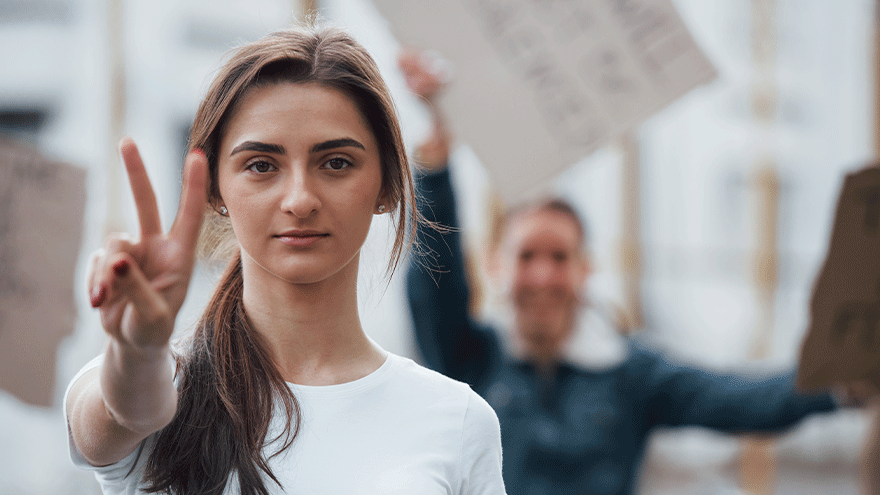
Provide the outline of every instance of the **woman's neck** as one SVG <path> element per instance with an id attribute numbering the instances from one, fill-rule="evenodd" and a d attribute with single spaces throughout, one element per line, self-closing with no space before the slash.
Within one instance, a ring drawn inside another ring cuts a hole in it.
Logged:
<path id="1" fill-rule="evenodd" d="M 365 376 L 381 366 L 386 354 L 367 337 L 361 326 L 357 304 L 357 260 L 323 281 L 310 284 L 293 284 L 276 277 L 257 266 L 243 263 L 244 290 L 243 299 L 245 309 L 254 328 L 266 341 L 284 379 L 289 382 L 307 385 L 328 385 L 348 382 Z"/>

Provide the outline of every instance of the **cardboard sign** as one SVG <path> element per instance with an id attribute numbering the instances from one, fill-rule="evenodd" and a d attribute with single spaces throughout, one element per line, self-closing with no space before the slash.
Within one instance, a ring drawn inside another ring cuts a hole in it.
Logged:
<path id="1" fill-rule="evenodd" d="M 73 332 L 76 315 L 74 296 L 74 273 L 82 236 L 85 202 L 85 170 L 46 160 L 33 150 L 0 142 L 0 387 L 32 405 L 51 406 L 55 388 L 56 349 L 61 340 Z"/>
<path id="2" fill-rule="evenodd" d="M 454 79 L 438 100 L 454 132 L 477 152 L 505 200 L 514 201 L 548 183 L 552 177 L 696 86 L 713 80 L 717 72 L 698 48 L 669 0 L 632 0 L 611 2 L 590 0 L 373 0 L 401 42 L 418 48 L 436 50 L 454 66 Z"/>
<path id="3" fill-rule="evenodd" d="M 848 175 L 838 202 L 836 216 L 827 258 L 815 285 L 811 305 L 811 322 L 809 332 L 802 348 L 798 385 L 807 390 L 865 381 L 880 385 L 880 167 L 869 167 L 859 172 Z"/>

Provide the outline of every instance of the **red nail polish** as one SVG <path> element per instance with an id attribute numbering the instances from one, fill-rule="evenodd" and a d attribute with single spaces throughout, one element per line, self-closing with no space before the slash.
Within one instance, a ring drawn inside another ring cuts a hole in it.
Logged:
<path id="1" fill-rule="evenodd" d="M 112 267 L 114 274 L 119 277 L 124 277 L 128 273 L 129 267 L 129 263 L 126 259 L 121 259 L 114 263 Z"/>
<path id="2" fill-rule="evenodd" d="M 90 303 L 93 308 L 97 308 L 103 303 L 106 297 L 107 290 L 103 283 L 100 287 L 94 288 L 90 297 Z"/>

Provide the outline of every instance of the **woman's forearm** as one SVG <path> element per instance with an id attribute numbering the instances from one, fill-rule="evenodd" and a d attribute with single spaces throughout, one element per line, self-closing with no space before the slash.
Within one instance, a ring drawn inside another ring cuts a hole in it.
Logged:
<path id="1" fill-rule="evenodd" d="M 177 405 L 177 392 L 174 382 L 175 363 L 169 346 L 138 348 L 110 338 L 101 372 L 100 383 L 104 402 L 110 414 L 120 425 L 133 432 L 144 434 L 149 434 L 165 427 L 173 419 Z"/>

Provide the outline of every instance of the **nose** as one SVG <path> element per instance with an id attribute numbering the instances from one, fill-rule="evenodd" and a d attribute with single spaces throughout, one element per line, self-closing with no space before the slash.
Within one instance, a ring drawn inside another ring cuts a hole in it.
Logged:
<path id="1" fill-rule="evenodd" d="M 536 258 L 530 263 L 527 271 L 529 280 L 533 286 L 546 286 L 552 284 L 555 270 L 552 262 L 549 260 L 541 258 Z"/>
<path id="2" fill-rule="evenodd" d="M 321 208 L 321 203 L 317 187 L 316 179 L 310 176 L 306 166 L 297 166 L 292 168 L 287 181 L 283 184 L 284 190 L 281 204 L 281 208 L 283 212 L 291 213 L 299 218 L 307 218 Z"/>

